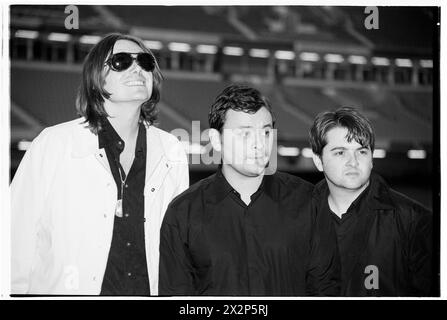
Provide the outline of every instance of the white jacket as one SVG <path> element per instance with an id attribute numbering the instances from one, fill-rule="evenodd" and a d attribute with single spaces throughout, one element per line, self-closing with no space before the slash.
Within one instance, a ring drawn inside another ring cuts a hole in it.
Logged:
<path id="1" fill-rule="evenodd" d="M 85 119 L 81 118 L 44 129 L 35 139 L 23 158 L 11 184 L 11 290 L 13 294 L 50 294 L 95 295 L 100 293 L 111 244 L 117 197 L 117 190 L 104 149 L 98 149 L 98 138 L 82 123 Z M 159 231 L 166 208 L 172 199 L 187 188 L 189 183 L 187 158 L 181 145 L 174 136 L 150 125 L 147 130 L 147 150 L 146 179 L 144 191 L 145 239 L 147 263 L 151 295 L 158 295 Z"/>

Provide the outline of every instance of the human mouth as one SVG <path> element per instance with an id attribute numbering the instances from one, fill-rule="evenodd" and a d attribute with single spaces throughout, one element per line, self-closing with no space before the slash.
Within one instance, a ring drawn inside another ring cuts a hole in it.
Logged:
<path id="1" fill-rule="evenodd" d="M 257 163 L 260 162 L 265 162 L 268 158 L 264 156 L 256 156 L 254 157 L 248 157 L 247 159 L 248 161 Z"/>
<path id="2" fill-rule="evenodd" d="M 136 80 L 131 80 L 133 81 L 129 81 L 125 82 L 125 85 L 130 86 L 144 86 L 145 84 L 145 82 L 144 81 Z"/>

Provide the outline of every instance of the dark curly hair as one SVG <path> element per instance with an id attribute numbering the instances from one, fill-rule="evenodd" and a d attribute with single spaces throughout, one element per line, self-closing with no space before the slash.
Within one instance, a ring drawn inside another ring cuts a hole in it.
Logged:
<path id="1" fill-rule="evenodd" d="M 224 126 L 226 113 L 229 109 L 236 111 L 241 111 L 246 113 L 253 114 L 263 107 L 265 107 L 270 113 L 272 117 L 273 127 L 275 124 L 275 116 L 272 110 L 270 103 L 267 98 L 260 93 L 257 89 L 244 85 L 239 85 L 233 84 L 226 87 L 216 98 L 209 112 L 208 118 L 210 129 L 217 129 L 220 133 L 223 126 Z"/>
<path id="2" fill-rule="evenodd" d="M 113 33 L 106 36 L 94 46 L 85 59 L 83 67 L 81 83 L 77 94 L 76 103 L 76 108 L 79 115 L 84 117 L 91 131 L 97 134 L 101 129 L 101 118 L 109 116 L 104 108 L 104 99 L 110 98 L 110 93 L 104 90 L 104 64 L 110 54 L 113 50 L 115 43 L 119 40 L 128 40 L 134 42 L 141 47 L 144 52 L 149 53 L 154 57 L 155 65 L 153 72 L 153 88 L 151 98 L 142 104 L 141 109 L 140 119 L 151 125 L 157 120 L 157 112 L 156 105 L 160 99 L 161 84 L 163 77 L 157 62 L 152 52 L 147 48 L 141 40 L 135 37 L 118 33 Z"/>

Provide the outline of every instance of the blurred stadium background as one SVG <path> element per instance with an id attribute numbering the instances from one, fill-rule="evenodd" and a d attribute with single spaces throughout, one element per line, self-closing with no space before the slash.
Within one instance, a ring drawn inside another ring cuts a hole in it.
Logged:
<path id="1" fill-rule="evenodd" d="M 159 127 L 169 131 L 180 128 L 192 133 L 194 121 L 200 121 L 200 130 L 208 129 L 207 116 L 209 107 L 217 94 L 229 83 L 248 83 L 260 89 L 271 101 L 277 116 L 278 138 L 278 169 L 298 175 L 314 183 L 324 177 L 313 166 L 306 134 L 316 113 L 341 106 L 356 106 L 371 119 L 376 130 L 377 141 L 374 159 L 375 170 L 384 176 L 391 186 L 432 208 L 437 198 L 436 182 L 439 174 L 439 91 L 437 58 L 439 41 L 436 24 L 439 20 L 439 10 L 432 7 L 379 7 L 379 30 L 366 30 L 364 7 L 279 6 L 121 6 L 79 5 L 79 29 L 66 30 L 64 23 L 67 16 L 64 5 L 12 5 L 10 10 L 11 102 L 11 179 L 30 142 L 43 128 L 76 118 L 75 101 L 83 60 L 93 45 L 105 34 L 118 31 L 140 37 L 155 54 L 165 77 L 159 109 Z M 203 152 L 208 142 L 198 136 L 183 142 L 191 160 Z M 191 183 L 214 172 L 217 167 L 199 164 L 190 166 Z"/>

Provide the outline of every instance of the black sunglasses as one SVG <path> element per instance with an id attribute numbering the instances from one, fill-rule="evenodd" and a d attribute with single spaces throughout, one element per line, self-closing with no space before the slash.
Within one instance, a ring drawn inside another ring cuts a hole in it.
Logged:
<path id="1" fill-rule="evenodd" d="M 121 52 L 112 55 L 106 62 L 107 66 L 108 64 L 112 70 L 119 72 L 123 71 L 129 68 L 132 64 L 135 59 L 137 63 L 144 71 L 151 72 L 155 69 L 155 61 L 153 57 L 150 53 L 133 53 Z"/>

